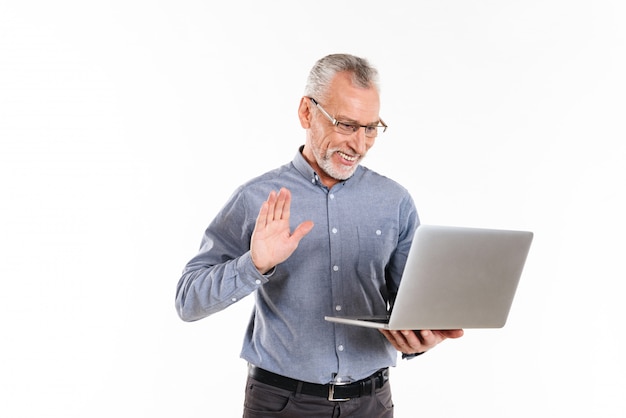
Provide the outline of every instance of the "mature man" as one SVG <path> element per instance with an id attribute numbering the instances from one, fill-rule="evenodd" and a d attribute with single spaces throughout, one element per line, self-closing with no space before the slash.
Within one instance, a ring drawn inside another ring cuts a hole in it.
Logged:
<path id="1" fill-rule="evenodd" d="M 388 368 L 395 366 L 399 351 L 405 359 L 423 353 L 447 338 L 459 338 L 464 331 L 380 331 L 368 328 L 328 323 L 323 318 L 327 315 L 385 314 L 392 306 L 419 218 L 412 197 L 403 186 L 360 165 L 377 138 L 387 127 L 379 115 L 380 101 L 377 70 L 364 59 L 346 54 L 333 54 L 320 59 L 312 68 L 298 111 L 299 120 L 306 133 L 306 141 L 290 163 L 254 178 L 238 188 L 205 231 L 199 253 L 187 263 L 177 288 L 176 307 L 182 320 L 194 321 L 219 311 L 254 292 L 256 300 L 240 355 L 250 364 L 243 417 L 333 417 L 338 416 L 393 417 L 393 410 Z"/>

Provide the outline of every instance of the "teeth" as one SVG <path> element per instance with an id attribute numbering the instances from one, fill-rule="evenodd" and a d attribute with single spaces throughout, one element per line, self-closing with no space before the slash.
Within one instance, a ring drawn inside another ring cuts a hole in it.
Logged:
<path id="1" fill-rule="evenodd" d="M 340 151 L 337 151 L 340 156 L 345 159 L 349 161 L 356 161 L 357 157 L 350 156 Z"/>

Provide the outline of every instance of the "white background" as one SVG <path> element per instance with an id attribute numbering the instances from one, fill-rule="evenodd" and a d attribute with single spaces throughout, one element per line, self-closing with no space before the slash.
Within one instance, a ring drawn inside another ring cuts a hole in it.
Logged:
<path id="1" fill-rule="evenodd" d="M 0 2 L 0 322 L 1 328 L 0 417 L 240 417 L 246 364 L 238 357 L 251 299 L 195 324 L 179 321 L 174 309 L 174 290 L 183 266 L 197 251 L 203 230 L 236 186 L 249 178 L 291 160 L 305 136 L 295 114 L 307 74 L 314 61 L 327 53 L 348 52 L 367 57 L 380 69 L 382 80 L 382 117 L 391 126 L 369 154 L 364 164 L 403 183 L 412 192 L 424 223 L 533 230 L 535 238 L 507 325 L 501 330 L 468 330 L 462 339 L 447 342 L 419 359 L 401 362 L 392 374 L 397 417 L 486 417 L 569 416 L 624 417 L 626 384 L 623 289 L 625 220 L 626 8 L 622 1 L 533 0 L 529 1 L 247 1 L 26 1 Z"/>

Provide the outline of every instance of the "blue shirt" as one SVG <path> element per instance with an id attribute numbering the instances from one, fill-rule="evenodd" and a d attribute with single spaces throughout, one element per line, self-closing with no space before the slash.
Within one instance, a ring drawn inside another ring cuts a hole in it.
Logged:
<path id="1" fill-rule="evenodd" d="M 176 306 L 179 316 L 186 321 L 194 321 L 224 309 L 252 293 L 255 298 L 254 309 L 245 335 L 241 356 L 251 364 L 288 377 L 315 383 L 327 383 L 336 378 L 359 380 L 384 367 L 395 366 L 398 353 L 377 329 L 331 323 L 324 320 L 324 316 L 339 315 L 386 314 L 395 296 L 413 237 L 419 221 L 415 205 L 408 191 L 396 182 L 362 166 L 358 167 L 353 176 L 329 189 L 321 183 L 317 175 L 299 151 L 292 162 L 251 180 L 238 188 L 205 231 L 199 252 L 185 267 L 177 287 Z M 292 194 L 290 222 L 292 229 L 306 219 L 314 222 L 314 229 L 303 238 L 295 252 L 266 275 L 260 274 L 253 265 L 250 255 L 250 240 L 259 210 L 271 190 L 278 190 L 282 187 L 288 188 Z"/>

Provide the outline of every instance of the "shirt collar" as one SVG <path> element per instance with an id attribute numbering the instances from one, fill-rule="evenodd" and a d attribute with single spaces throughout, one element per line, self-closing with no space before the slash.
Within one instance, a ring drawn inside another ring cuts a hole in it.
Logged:
<path id="1" fill-rule="evenodd" d="M 303 149 L 305 145 L 299 146 L 299 148 L 292 162 L 297 171 L 301 173 L 305 178 L 313 184 L 317 183 L 321 184 L 318 174 L 313 169 L 305 159 L 302 154 Z"/>

